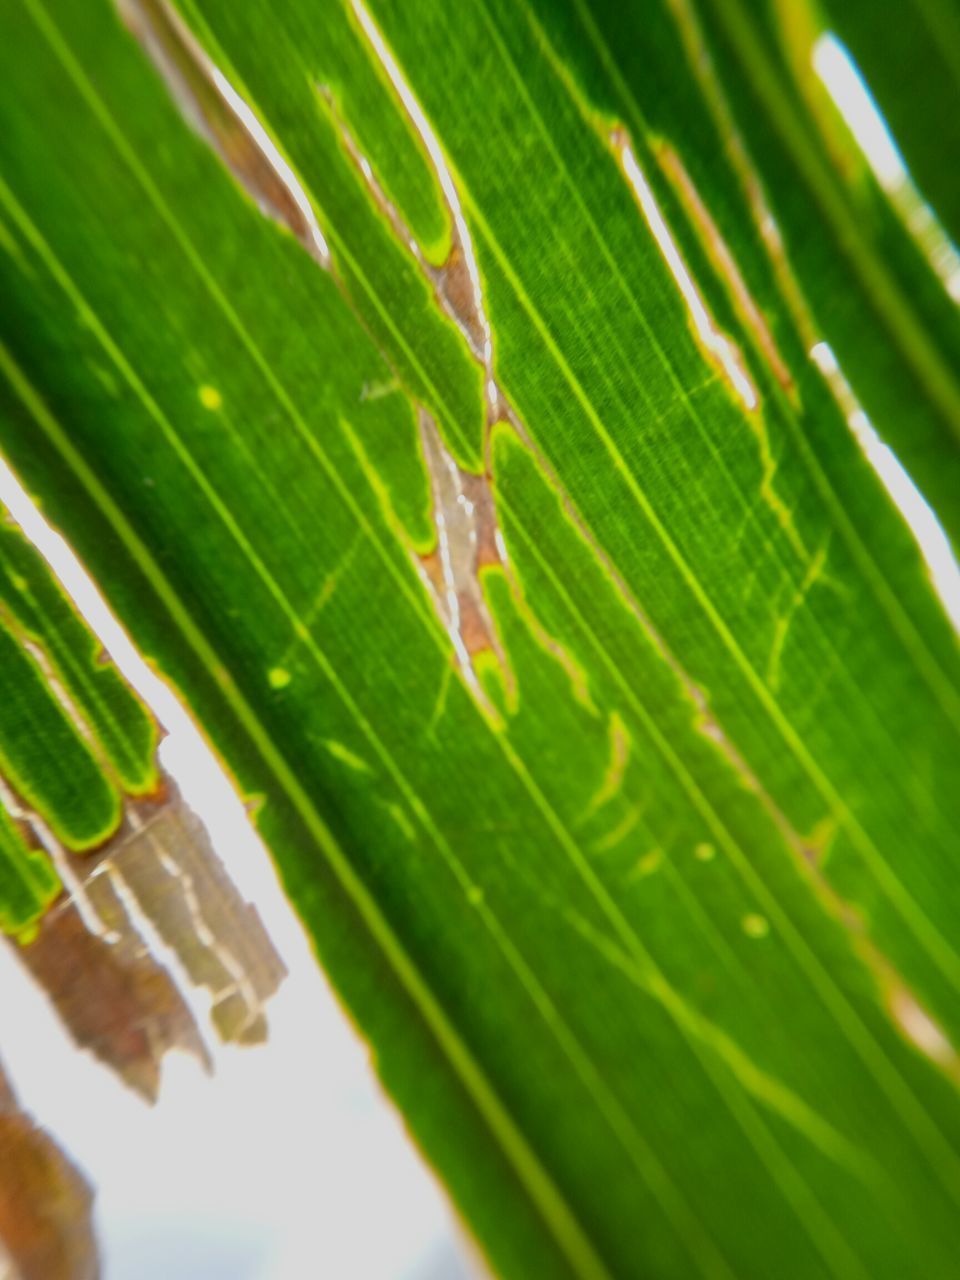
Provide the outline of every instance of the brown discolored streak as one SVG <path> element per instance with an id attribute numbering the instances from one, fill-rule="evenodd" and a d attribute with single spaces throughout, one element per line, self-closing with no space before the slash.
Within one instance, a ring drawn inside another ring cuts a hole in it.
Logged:
<path id="1" fill-rule="evenodd" d="M 211 998 L 211 1019 L 221 1040 L 252 1044 L 267 1039 L 265 1004 L 287 973 L 254 908 L 242 898 L 214 851 L 205 827 L 186 805 L 173 781 L 167 776 L 155 796 L 128 802 L 120 832 L 96 853 L 85 856 L 58 855 L 73 891 L 65 892 L 39 924 L 35 939 L 24 945 L 13 944 L 18 957 L 44 989 L 76 1042 L 115 1070 L 125 1082 L 150 1101 L 157 1097 L 162 1060 L 169 1049 L 180 1048 L 211 1066 L 205 1040 L 187 996 L 190 986 L 206 988 Z"/>
<path id="2" fill-rule="evenodd" d="M 481 568 L 504 564 L 492 491 L 488 477 L 465 472 L 446 448 L 429 413 L 420 406 L 417 416 L 424 456 L 430 480 L 434 523 L 437 534 L 437 549 L 420 560 L 438 612 L 448 631 L 464 673 L 470 681 L 473 659 L 482 652 L 494 653 L 508 676 L 506 665 L 480 583 Z"/>
<path id="3" fill-rule="evenodd" d="M 489 332 L 484 317 L 476 300 L 474 283 L 463 247 L 455 235 L 453 245 L 447 258 L 437 275 L 436 285 L 449 313 L 462 330 L 471 350 L 482 360 L 489 337 Z"/>
<path id="4" fill-rule="evenodd" d="M 123 925 L 123 907 L 118 901 L 111 912 L 107 894 L 100 892 L 98 909 L 110 918 L 114 940 L 92 933 L 74 901 L 64 898 L 42 919 L 34 942 L 16 949 L 21 960 L 45 991 L 76 1042 L 115 1070 L 128 1085 L 152 1102 L 158 1096 L 161 1058 L 173 1046 L 192 1052 L 205 1063 L 209 1060 L 194 1016 L 167 971 L 150 955 L 129 924 Z"/>
<path id="5" fill-rule="evenodd" d="M 329 252 L 312 208 L 299 183 L 245 103 L 215 67 L 168 0 L 117 0 L 118 9 L 127 26 L 140 42 L 163 77 L 186 119 L 220 156 L 234 176 L 266 215 L 287 228 L 315 260 L 325 267 L 329 265 Z"/>
<path id="6" fill-rule="evenodd" d="M 183 968 L 192 985 L 207 989 L 212 999 L 211 1017 L 221 1040 L 250 1044 L 267 1039 L 267 1025 L 263 1007 L 287 973 L 254 907 L 243 899 L 213 848 L 206 827 L 183 800 L 173 781 L 166 777 L 163 797 L 129 804 L 119 835 L 93 858 L 80 860 L 80 866 L 87 866 L 90 892 L 101 882 L 121 884 Z"/>
<path id="7" fill-rule="evenodd" d="M 663 142 L 653 142 L 652 149 L 661 168 L 676 193 L 712 264 L 726 286 L 739 319 L 765 358 L 774 376 L 786 392 L 796 399 L 795 382 L 781 354 L 765 317 L 751 294 L 733 254 L 679 155 L 673 147 Z"/>

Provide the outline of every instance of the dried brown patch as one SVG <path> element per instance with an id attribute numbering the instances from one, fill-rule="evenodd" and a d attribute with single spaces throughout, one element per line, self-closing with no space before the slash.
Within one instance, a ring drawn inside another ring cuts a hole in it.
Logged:
<path id="1" fill-rule="evenodd" d="M 0 1255 L 4 1250 L 18 1280 L 97 1280 L 101 1270 L 92 1222 L 93 1191 L 86 1180 L 55 1143 L 32 1119 L 19 1109 L 8 1081 L 0 1068 Z"/>

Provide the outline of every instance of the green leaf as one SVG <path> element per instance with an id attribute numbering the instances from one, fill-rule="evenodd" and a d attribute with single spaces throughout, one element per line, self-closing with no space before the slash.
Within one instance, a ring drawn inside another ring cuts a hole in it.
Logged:
<path id="1" fill-rule="evenodd" d="M 0 931 L 14 936 L 29 937 L 39 918 L 60 892 L 60 882 L 49 859 L 44 853 L 29 847 L 22 833 L 4 810 L 0 810 Z"/>
<path id="2" fill-rule="evenodd" d="M 0 666 L 4 673 L 4 696 L 0 721 L 0 738 L 4 747 L 0 760 L 3 772 L 37 809 L 48 814 L 56 825 L 56 834 L 68 845 L 81 848 L 98 842 L 111 832 L 119 820 L 119 798 L 99 767 L 93 754 L 40 672 L 6 628 L 0 625 Z"/>
<path id="3" fill-rule="evenodd" d="M 382 1078 L 500 1274 L 507 1276 L 949 1276 L 960 1241 L 960 1104 L 956 742 L 960 716 L 957 641 L 911 534 L 851 430 L 867 412 L 956 533 L 958 319 L 943 280 L 809 71 L 820 11 L 719 1 L 626 6 L 561 0 L 282 5 L 193 0 L 182 7 L 206 54 L 162 0 L 124 0 L 125 29 L 106 0 L 80 6 L 20 0 L 0 14 L 3 448 L 90 567 L 143 650 L 184 695 L 247 795 L 323 964 L 371 1043 Z M 901 94 L 890 118 L 910 163 L 939 215 L 949 136 Z"/>
<path id="4" fill-rule="evenodd" d="M 0 808 L 0 931 L 28 938 L 39 918 L 60 893 L 61 882 L 47 851 L 40 848 L 25 806 L 66 849 L 81 851 L 101 844 L 117 830 L 121 816 L 121 793 L 144 795 L 158 786 L 155 756 L 157 733 L 155 722 L 112 666 L 100 661 L 99 645 L 75 611 L 43 560 L 16 526 L 0 526 L 0 772 L 3 804 Z"/>
<path id="5" fill-rule="evenodd" d="M 100 661 L 100 647 L 41 558 L 16 526 L 0 527 L 0 776 L 5 787 L 2 841 L 6 866 L 0 909 L 4 930 L 17 933 L 30 926 L 59 891 L 59 880 L 45 853 L 31 847 L 18 823 L 10 819 L 26 804 L 66 850 L 83 851 L 104 843 L 117 829 L 121 819 L 121 795 L 147 794 L 159 785 L 155 759 L 157 732 L 153 718 L 111 666 Z"/>
<path id="6" fill-rule="evenodd" d="M 34 658 L 34 664 L 63 706 L 69 707 L 74 733 L 93 742 L 93 753 L 127 794 L 142 795 L 156 788 L 158 781 L 155 753 L 157 744 L 156 723 L 112 665 L 104 659 L 99 645 L 42 559 L 16 527 L 4 527 L 0 531 L 0 610 L 10 631 Z M 70 773 L 61 760 L 61 771 Z"/>

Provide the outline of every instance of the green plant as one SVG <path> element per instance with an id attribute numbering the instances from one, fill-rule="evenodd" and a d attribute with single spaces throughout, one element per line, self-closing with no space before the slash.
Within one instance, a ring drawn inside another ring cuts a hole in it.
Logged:
<path id="1" fill-rule="evenodd" d="M 7 0 L 0 12 L 3 326 L 0 444 L 94 573 L 142 649 L 184 696 L 244 791 L 327 971 L 373 1047 L 382 1080 L 503 1276 L 950 1276 L 960 1236 L 956 741 L 960 715 L 956 637 L 909 530 L 864 452 L 869 415 L 955 536 L 960 494 L 956 139 L 959 24 L 943 0 L 889 6 L 721 0 L 288 3 L 138 0 L 78 4 Z M 906 158 L 902 171 L 873 169 L 815 67 L 843 40 L 862 62 Z"/>

